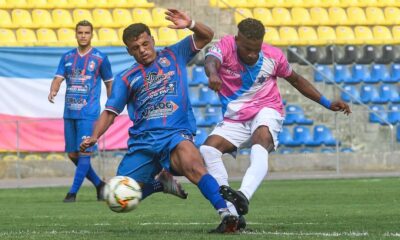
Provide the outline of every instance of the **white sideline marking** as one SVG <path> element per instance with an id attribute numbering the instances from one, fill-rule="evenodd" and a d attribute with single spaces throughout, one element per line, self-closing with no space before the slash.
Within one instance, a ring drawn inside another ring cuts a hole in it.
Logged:
<path id="1" fill-rule="evenodd" d="M 212 225 L 219 224 L 219 222 L 209 223 L 211 222 L 203 223 L 196 222 L 186 223 L 188 222 L 183 223 L 161 222 L 148 222 L 144 223 L 140 223 L 138 224 L 143 226 L 152 225 Z M 278 223 L 265 223 L 251 222 L 247 222 L 248 225 L 316 225 L 321 223 L 319 223 Z"/>
<path id="2" fill-rule="evenodd" d="M 389 237 L 400 237 L 400 233 L 386 233 L 382 236 Z"/>
<path id="3" fill-rule="evenodd" d="M 240 234 L 257 235 L 268 235 L 289 236 L 311 236 L 332 237 L 338 237 L 342 236 L 357 237 L 363 237 L 368 236 L 368 232 L 279 232 L 255 231 L 251 231 L 247 232 L 245 231 Z"/>

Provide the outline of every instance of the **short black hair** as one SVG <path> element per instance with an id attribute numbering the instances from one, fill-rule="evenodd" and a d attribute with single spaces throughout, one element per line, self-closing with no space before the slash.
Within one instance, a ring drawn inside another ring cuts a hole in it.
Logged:
<path id="1" fill-rule="evenodd" d="M 249 39 L 256 40 L 258 40 L 263 39 L 263 38 L 265 34 L 265 28 L 263 24 L 258 20 L 253 18 L 247 18 L 243 20 L 238 24 L 239 33 L 240 32 L 245 37 Z"/>
<path id="2" fill-rule="evenodd" d="M 92 23 L 91 23 L 87 20 L 81 20 L 83 21 L 79 21 L 76 25 L 75 31 L 77 31 L 78 27 L 81 26 L 90 26 L 91 30 L 92 33 L 93 31 L 93 27 Z"/>
<path id="3" fill-rule="evenodd" d="M 145 32 L 150 36 L 152 35 L 148 26 L 142 23 L 135 23 L 128 26 L 128 27 L 124 29 L 123 34 L 123 41 L 126 46 L 127 44 L 127 42 L 132 39 L 135 38 L 136 38 L 140 35 Z"/>

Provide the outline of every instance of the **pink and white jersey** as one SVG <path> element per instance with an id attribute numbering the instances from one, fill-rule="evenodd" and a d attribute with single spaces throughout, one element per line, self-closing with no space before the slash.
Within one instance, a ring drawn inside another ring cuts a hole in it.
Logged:
<path id="1" fill-rule="evenodd" d="M 219 95 L 222 105 L 222 110 L 225 121 L 244 122 L 253 118 L 262 108 L 267 107 L 277 110 L 283 117 L 283 106 L 282 99 L 277 84 L 277 77 L 287 77 L 292 74 L 292 69 L 282 51 L 278 48 L 263 43 L 257 63 L 252 66 L 248 66 L 240 61 L 237 52 L 234 36 L 229 35 L 224 37 L 210 49 L 206 56 L 212 55 L 218 58 L 221 62 L 221 67 L 219 70 L 219 75 L 223 83 Z"/>

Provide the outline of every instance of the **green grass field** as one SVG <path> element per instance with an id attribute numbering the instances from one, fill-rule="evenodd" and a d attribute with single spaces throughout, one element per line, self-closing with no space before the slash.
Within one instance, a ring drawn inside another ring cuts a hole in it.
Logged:
<path id="1" fill-rule="evenodd" d="M 78 197 L 78 202 L 66 204 L 61 202 L 68 188 L 0 189 L 0 239 L 152 239 L 309 239 L 400 239 L 400 178 L 382 178 L 380 179 L 319 180 L 307 180 L 265 181 L 251 201 L 249 214 L 246 216 L 249 230 L 243 233 L 231 235 L 207 234 L 208 230 L 217 226 L 219 222 L 218 216 L 209 203 L 201 195 L 194 185 L 184 184 L 190 196 L 186 201 L 172 196 L 160 193 L 151 196 L 140 204 L 137 210 L 129 213 L 119 214 L 110 211 L 103 202 L 95 202 L 95 190 L 91 187 L 82 188 Z M 238 187 L 239 183 L 233 183 L 233 187 Z"/>

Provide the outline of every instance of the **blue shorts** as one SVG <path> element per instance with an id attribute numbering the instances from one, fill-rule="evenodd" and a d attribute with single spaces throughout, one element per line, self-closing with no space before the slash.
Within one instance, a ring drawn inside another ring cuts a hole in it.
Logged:
<path id="1" fill-rule="evenodd" d="M 128 176 L 142 183 L 151 183 L 154 179 L 154 178 L 163 168 L 171 172 L 170 165 L 170 153 L 179 143 L 185 140 L 190 140 L 191 142 L 193 138 L 191 132 L 187 130 L 162 130 L 158 131 L 150 131 L 131 136 L 128 142 L 128 151 L 122 160 L 117 171 L 117 175 Z"/>
<path id="2" fill-rule="evenodd" d="M 65 147 L 65 151 L 69 153 L 72 152 L 80 152 L 79 147 L 82 140 L 89 136 L 91 136 L 93 132 L 96 121 L 95 120 L 79 119 L 64 119 L 64 125 Z M 97 145 L 94 146 L 87 149 L 86 148 L 86 152 L 92 152 L 96 150 L 97 149 Z"/>

